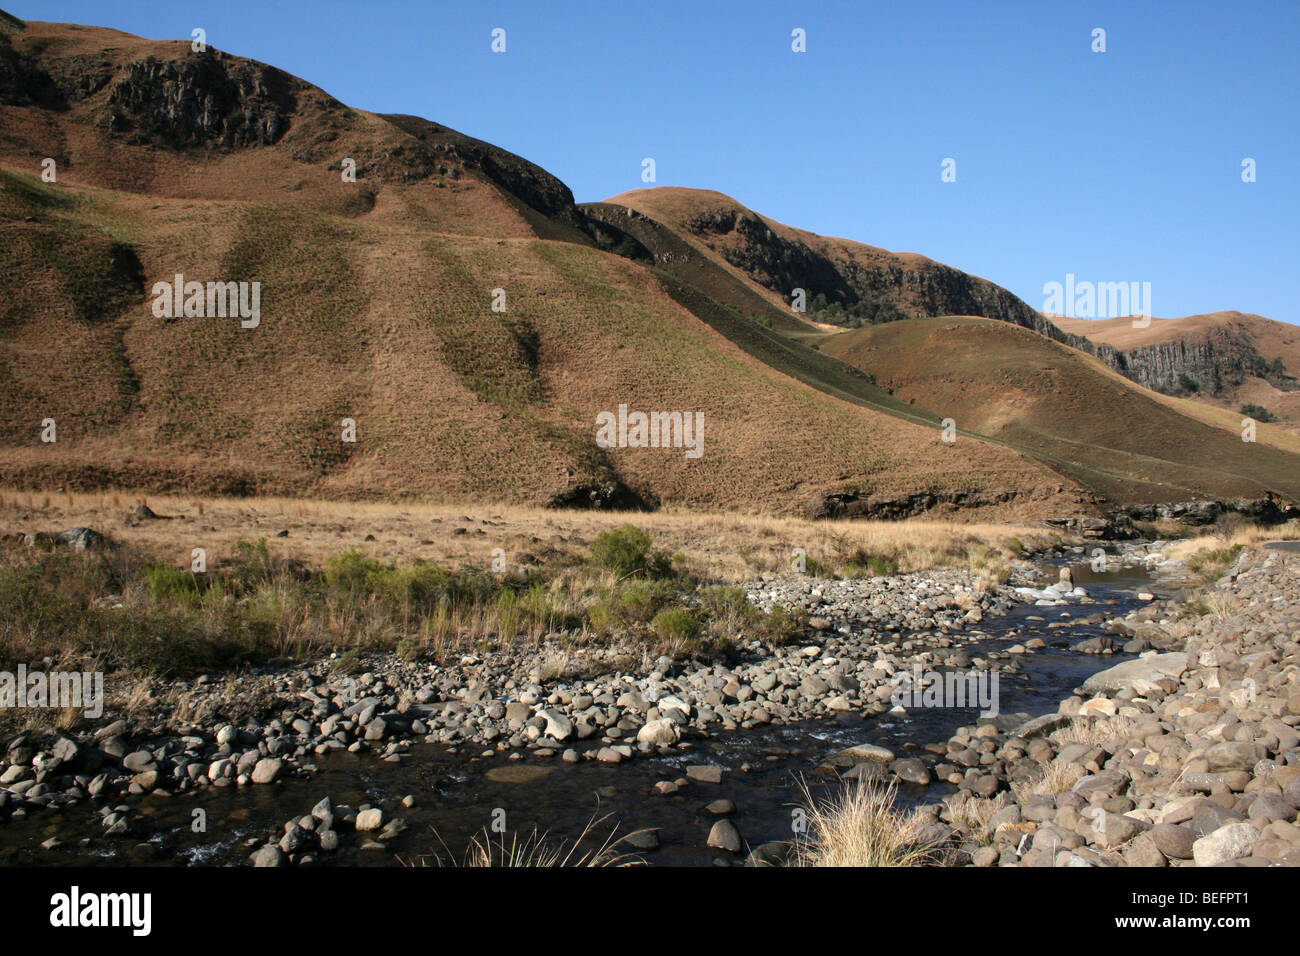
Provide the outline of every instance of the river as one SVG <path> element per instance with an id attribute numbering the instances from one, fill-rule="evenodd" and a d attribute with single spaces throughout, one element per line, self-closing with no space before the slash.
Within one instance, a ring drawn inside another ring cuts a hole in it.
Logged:
<path id="1" fill-rule="evenodd" d="M 838 720 L 742 730 L 695 741 L 693 750 L 667 757 L 643 756 L 616 766 L 589 761 L 566 765 L 557 758 L 481 758 L 477 749 L 454 752 L 438 745 L 416 745 L 400 763 L 381 762 L 373 755 L 338 752 L 317 758 L 318 773 L 268 787 L 214 788 L 178 796 L 150 795 L 123 801 L 147 826 L 144 836 L 106 837 L 94 803 L 41 810 L 0 823 L 0 865 L 242 865 L 253 847 L 328 794 L 336 804 L 371 803 L 403 818 L 408 828 L 382 850 L 361 848 L 359 835 L 347 833 L 337 853 L 317 855 L 318 862 L 334 865 L 395 865 L 432 859 L 437 852 L 461 855 L 470 838 L 503 814 L 507 830 L 525 835 L 536 827 L 558 840 L 576 838 L 593 816 L 610 816 L 594 830 L 601 839 L 611 831 L 657 828 L 661 848 L 638 855 L 651 865 L 720 865 L 738 862 L 744 857 L 705 847 L 713 817 L 704 808 L 710 801 L 727 797 L 738 807 L 732 819 L 748 846 L 791 839 L 793 812 L 804 779 L 817 794 L 828 784 L 812 775 L 815 767 L 830 754 L 856 743 L 879 744 L 904 757 L 929 743 L 947 740 L 959 726 L 975 723 L 976 711 L 932 708 L 868 718 L 848 713 Z M 1138 591 L 1159 591 L 1145 571 L 1136 567 L 1097 573 L 1085 565 L 1074 566 L 1075 581 L 1088 591 L 1092 602 L 1053 608 L 1021 604 L 1001 618 L 987 618 L 979 628 L 989 638 L 964 649 L 973 655 L 1040 637 L 1047 647 L 1022 657 L 1020 673 L 1000 675 L 1001 713 L 1035 716 L 1049 712 L 1090 674 L 1129 656 L 1094 657 L 1070 649 L 1076 642 L 1102 634 L 1101 623 L 1049 628 L 1064 612 L 1077 619 L 1101 612 L 1108 620 L 1138 606 Z M 727 769 L 721 784 L 693 783 L 670 797 L 654 792 L 656 781 L 684 777 L 687 764 L 715 763 Z M 951 789 L 945 782 L 924 787 L 901 785 L 899 797 L 907 803 L 935 801 Z M 416 798 L 413 809 L 398 808 L 395 803 L 408 794 Z M 1055 580 L 1056 568 L 1044 564 L 1044 581 Z M 196 810 L 202 810 L 204 830 L 195 833 Z M 51 837 L 61 842 L 51 850 L 40 845 Z"/>

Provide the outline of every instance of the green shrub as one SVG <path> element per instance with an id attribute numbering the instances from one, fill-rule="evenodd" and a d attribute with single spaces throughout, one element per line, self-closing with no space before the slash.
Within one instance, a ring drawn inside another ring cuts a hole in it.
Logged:
<path id="1" fill-rule="evenodd" d="M 720 586 L 707 589 L 700 594 L 701 610 L 711 618 L 724 618 L 740 621 L 752 620 L 761 613 L 750 603 L 745 592 L 742 588 L 731 586 Z"/>
<path id="2" fill-rule="evenodd" d="M 651 576 L 662 576 L 668 573 L 668 562 L 663 556 L 652 553 L 652 540 L 647 533 L 629 524 L 602 532 L 596 537 L 592 547 L 592 563 L 597 567 L 611 571 L 623 578 L 642 571 Z"/>
<path id="3" fill-rule="evenodd" d="M 327 559 L 324 567 L 323 578 L 329 588 L 342 591 L 356 593 L 372 591 L 374 577 L 387 570 L 382 563 L 355 550 L 351 550 Z"/>
<path id="4" fill-rule="evenodd" d="M 653 618 L 652 626 L 657 636 L 662 640 L 693 640 L 700 632 L 700 621 L 689 609 L 678 607 L 663 609 Z"/>
<path id="5" fill-rule="evenodd" d="M 1187 568 L 1195 573 L 1207 569 L 1215 569 L 1227 565 L 1236 559 L 1242 550 L 1242 545 L 1237 544 L 1228 548 L 1220 549 L 1214 549 L 1198 552 L 1189 557 L 1186 562 Z"/>
<path id="6" fill-rule="evenodd" d="M 1257 404 L 1249 403 L 1240 407 L 1240 413 L 1262 423 L 1268 423 L 1280 421 L 1279 417 L 1272 413 L 1266 408 Z"/>
<path id="7" fill-rule="evenodd" d="M 801 612 L 793 612 L 779 605 L 773 607 L 772 611 L 762 617 L 759 623 L 759 631 L 764 642 L 772 646 L 780 646 L 794 642 L 806 635 L 808 626 L 807 615 Z"/>
<path id="8" fill-rule="evenodd" d="M 160 564 L 147 564 L 143 571 L 145 584 L 151 596 L 156 600 L 175 600 L 189 607 L 197 605 L 202 594 L 207 590 L 210 579 L 205 576 L 170 565 Z"/>
<path id="9" fill-rule="evenodd" d="M 676 590 L 666 582 L 653 580 L 628 580 L 620 584 L 613 597 L 615 605 L 623 622 L 649 622 L 659 610 L 672 601 L 676 595 Z"/>
<path id="10" fill-rule="evenodd" d="M 418 563 L 395 568 L 383 568 L 368 575 L 367 582 L 372 592 L 378 597 L 404 609 L 430 610 L 439 603 L 449 603 L 458 599 L 463 591 L 455 574 L 437 565 L 423 562 Z"/>

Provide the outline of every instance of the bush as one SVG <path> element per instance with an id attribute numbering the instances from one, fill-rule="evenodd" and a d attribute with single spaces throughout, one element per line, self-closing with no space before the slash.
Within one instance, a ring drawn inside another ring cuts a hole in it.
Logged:
<path id="1" fill-rule="evenodd" d="M 375 595 L 400 607 L 430 610 L 439 603 L 449 603 L 459 598 L 463 589 L 453 573 L 437 565 L 423 562 L 396 568 L 384 568 L 369 574 L 367 581 Z"/>
<path id="2" fill-rule="evenodd" d="M 676 590 L 665 582 L 659 581 L 631 580 L 621 585 L 614 594 L 614 601 L 623 622 L 646 622 L 651 620 L 657 612 L 674 599 Z"/>
<path id="3" fill-rule="evenodd" d="M 325 563 L 323 577 L 328 588 L 346 592 L 357 593 L 371 590 L 373 577 L 385 571 L 385 566 L 376 560 L 370 558 L 355 550 L 351 550 L 329 558 Z"/>
<path id="4" fill-rule="evenodd" d="M 1249 403 L 1242 406 L 1240 410 L 1241 414 L 1254 419 L 1258 422 L 1265 423 L 1278 422 L 1279 418 L 1264 407 L 1257 404 Z"/>
<path id="5" fill-rule="evenodd" d="M 749 602 L 746 593 L 742 588 L 731 586 L 720 586 L 707 589 L 700 596 L 701 608 L 710 618 L 729 619 L 739 622 L 750 620 L 758 615 L 757 609 Z"/>
<path id="6" fill-rule="evenodd" d="M 618 528 L 606 530 L 597 535 L 592 547 L 592 561 L 596 566 L 624 577 L 640 572 L 653 572 L 657 563 L 651 551 L 652 541 L 649 534 L 629 524 Z"/>
<path id="7" fill-rule="evenodd" d="M 655 633 L 662 640 L 680 640 L 689 641 L 694 639 L 700 631 L 700 622 L 690 610 L 679 607 L 664 609 L 656 614 L 652 622 Z"/>
<path id="8" fill-rule="evenodd" d="M 208 587 L 209 581 L 207 577 L 169 565 L 157 564 L 149 564 L 144 567 L 144 577 L 146 586 L 151 596 L 156 600 L 176 600 L 188 607 L 194 607 Z"/>
<path id="9" fill-rule="evenodd" d="M 764 641 L 771 646 L 779 646 L 791 643 L 801 638 L 806 634 L 808 626 L 807 616 L 801 612 L 793 612 L 777 604 L 760 622 L 759 630 Z"/>

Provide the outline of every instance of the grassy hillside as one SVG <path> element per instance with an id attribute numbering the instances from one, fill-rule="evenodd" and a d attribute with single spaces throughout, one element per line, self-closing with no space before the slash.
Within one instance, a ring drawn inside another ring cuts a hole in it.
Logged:
<path id="1" fill-rule="evenodd" d="M 1264 440 L 1245 444 L 1237 433 L 1181 414 L 1169 401 L 1115 375 L 1091 357 L 1006 323 L 971 317 L 943 317 L 886 324 L 831 336 L 823 350 L 874 374 L 878 383 L 900 397 L 953 417 L 960 426 L 1027 451 L 1116 500 L 1166 501 L 1214 486 L 1231 495 L 1255 496 L 1269 490 L 1292 498 L 1300 496 L 1300 477 L 1295 457 Z"/>
<path id="2" fill-rule="evenodd" d="M 1246 404 L 1263 407 L 1277 417 L 1291 434 L 1300 434 L 1300 327 L 1235 310 L 1167 319 L 1153 318 L 1147 327 L 1136 328 L 1129 317 L 1096 320 L 1061 318 L 1053 320 L 1067 331 L 1087 337 L 1091 341 L 1140 357 L 1158 350 L 1176 362 L 1186 353 L 1205 364 L 1205 356 L 1212 356 L 1219 372 L 1213 382 L 1214 388 L 1181 388 L 1165 389 L 1236 413 Z"/>
<path id="3" fill-rule="evenodd" d="M 912 322 L 827 336 L 884 307 L 922 316 L 949 307 L 981 312 L 1038 346 L 1065 335 L 1002 288 L 934 262 L 772 224 L 719 193 L 654 189 L 579 207 L 561 181 L 518 156 L 418 117 L 364 113 L 267 64 L 95 28 L 33 23 L 0 32 L 0 483 L 29 487 L 127 487 L 180 493 L 304 495 L 539 505 L 562 493 L 621 481 L 650 502 L 723 510 L 793 514 L 825 494 L 975 496 L 1003 516 L 1045 515 L 1087 507 L 1098 490 L 1116 498 L 1252 493 L 1297 459 L 1268 458 L 1253 483 L 1221 433 L 1156 404 L 1168 434 L 1224 453 L 1216 460 L 1185 451 L 1138 468 L 1124 444 L 1074 452 L 1034 422 L 988 422 L 954 412 L 945 393 L 892 389 L 847 344 L 876 334 L 908 336 Z M 155 316 L 152 288 L 180 273 L 188 280 L 260 283 L 261 324 L 244 329 L 237 318 Z M 679 448 L 599 447 L 595 418 L 618 409 L 703 414 L 703 457 L 691 459 Z M 1140 433 L 1152 413 L 1110 378 L 1114 430 Z M 784 298 L 804 269 L 824 315 L 794 315 Z M 966 437 L 953 446 L 940 441 L 939 419 L 953 414 Z M 985 388 L 983 363 L 951 374 Z M 57 443 L 40 441 L 45 419 L 57 422 Z M 58 180 L 42 182 L 43 158 L 55 159 Z M 356 442 L 343 441 L 344 419 L 355 421 Z M 997 335 L 972 346 L 1001 349 Z"/>
<path id="4" fill-rule="evenodd" d="M 934 428 L 847 366 L 789 342 L 668 272 L 599 248 L 610 237 L 577 208 L 564 184 L 518 157 L 416 117 L 381 117 L 349 109 L 307 83 L 251 61 L 85 28 L 32 23 L 6 40 L 23 70 L 0 104 L 0 227 L 6 240 L 0 347 L 0 479 L 24 486 L 129 487 L 214 493 L 267 493 L 539 504 L 567 488 L 618 481 L 661 503 L 756 511 L 797 512 L 809 498 L 850 485 L 888 494 L 1016 491 L 1046 513 L 1075 504 L 1073 487 L 1032 460 L 989 444 L 953 456 Z M 159 318 L 151 310 L 153 285 L 180 273 L 188 280 L 261 282 L 261 324 L 248 330 L 231 318 Z M 690 460 L 680 448 L 598 448 L 596 415 L 624 404 L 635 410 L 702 412 L 704 455 Z M 170 104 L 264 89 L 208 119 Z M 58 158 L 58 182 L 40 182 L 41 155 Z M 42 444 L 40 422 L 56 420 L 58 442 Z M 341 441 L 345 417 L 356 421 L 356 443 Z M 339 175 L 343 158 L 356 160 L 357 181 Z M 493 310 L 494 289 L 505 290 L 504 311 Z"/>

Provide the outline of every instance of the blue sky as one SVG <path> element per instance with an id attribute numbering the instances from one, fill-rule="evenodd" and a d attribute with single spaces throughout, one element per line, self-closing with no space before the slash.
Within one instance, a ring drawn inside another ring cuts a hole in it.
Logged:
<path id="1" fill-rule="evenodd" d="M 903 251 L 919 252 L 1004 285 L 1035 307 L 1044 306 L 1043 284 L 1055 281 L 1151 282 L 1152 311 L 1159 317 L 1234 308 L 1300 324 L 1300 305 L 1291 290 L 1300 253 L 1296 159 L 1300 154 L 1300 3 L 912 2 L 538 2 L 105 2 L 101 0 L 6 0 L 15 16 L 109 26 L 153 38 L 187 38 L 197 25 L 219 49 L 273 63 L 361 109 L 418 114 L 521 154 L 557 175 L 585 202 L 641 186 L 641 159 L 655 158 L 658 184 L 719 189 L 779 222 Z M 506 29 L 506 53 L 491 53 L 491 30 Z M 791 30 L 806 30 L 807 53 L 791 52 Z M 955 159 L 957 182 L 941 183 L 941 162 Z M 1257 182 L 1242 183 L 1241 162 L 1256 160 Z M 1106 53 L 1091 51 L 1093 29 L 1106 30 Z"/>

